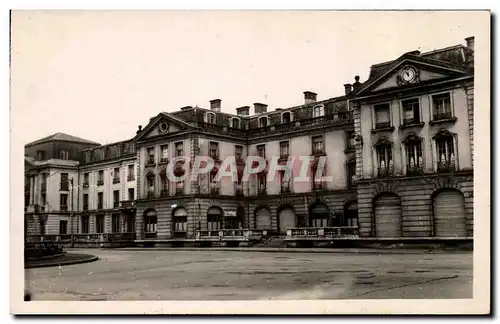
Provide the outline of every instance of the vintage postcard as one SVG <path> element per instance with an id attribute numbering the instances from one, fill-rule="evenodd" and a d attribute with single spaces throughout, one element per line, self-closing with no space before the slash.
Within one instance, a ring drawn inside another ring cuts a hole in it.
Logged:
<path id="1" fill-rule="evenodd" d="M 11 15 L 10 75 L 11 117 L 11 314 L 488 314 L 490 310 L 490 11 L 230 11 L 12 10 Z"/>

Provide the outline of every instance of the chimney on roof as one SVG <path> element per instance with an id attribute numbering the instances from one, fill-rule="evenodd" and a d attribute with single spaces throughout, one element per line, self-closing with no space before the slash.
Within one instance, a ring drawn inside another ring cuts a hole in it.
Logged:
<path id="1" fill-rule="evenodd" d="M 344 84 L 345 91 L 345 95 L 347 95 L 352 92 L 353 88 L 353 85 L 348 83 L 346 84 Z"/>
<path id="2" fill-rule="evenodd" d="M 465 38 L 466 44 L 467 44 L 467 48 L 468 48 L 473 51 L 474 51 L 474 42 L 475 38 L 476 37 L 473 36 Z"/>
<path id="3" fill-rule="evenodd" d="M 240 116 L 249 116 L 250 108 L 249 106 L 244 106 L 242 107 L 236 108 L 237 115 Z"/>
<path id="4" fill-rule="evenodd" d="M 306 91 L 302 94 L 304 94 L 304 104 L 308 104 L 311 103 L 316 102 L 317 96 L 317 94 L 313 92 L 309 91 Z"/>
<path id="5" fill-rule="evenodd" d="M 352 85 L 353 91 L 357 91 L 360 88 L 361 84 L 359 81 L 360 78 L 357 74 L 355 77 L 355 83 Z"/>
<path id="6" fill-rule="evenodd" d="M 210 110 L 220 112 L 221 110 L 221 99 L 215 99 L 210 101 Z"/>
<path id="7" fill-rule="evenodd" d="M 268 105 L 260 103 L 254 103 L 254 112 L 255 114 L 266 113 L 267 111 L 267 107 Z"/>

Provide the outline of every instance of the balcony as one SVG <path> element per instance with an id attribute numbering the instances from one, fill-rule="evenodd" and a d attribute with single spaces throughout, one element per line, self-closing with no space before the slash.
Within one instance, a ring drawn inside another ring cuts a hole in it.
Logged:
<path id="1" fill-rule="evenodd" d="M 279 161 L 287 161 L 289 157 L 289 153 L 281 153 L 279 159 Z"/>
<path id="2" fill-rule="evenodd" d="M 89 188 L 89 182 L 88 181 L 84 181 L 82 185 L 84 189 L 85 188 Z"/>
<path id="3" fill-rule="evenodd" d="M 146 195 L 147 200 L 148 199 L 151 199 L 156 198 L 155 192 L 153 191 L 148 191 Z"/>
<path id="4" fill-rule="evenodd" d="M 412 127 L 423 127 L 424 123 L 419 120 L 420 119 L 410 118 L 404 118 L 403 121 L 402 125 L 399 127 L 402 128 L 402 129 Z"/>
<path id="5" fill-rule="evenodd" d="M 121 209 L 126 210 L 131 210 L 135 208 L 135 201 L 133 200 L 128 200 L 126 201 L 121 201 L 120 206 Z"/>
<path id="6" fill-rule="evenodd" d="M 324 181 L 314 181 L 312 185 L 312 189 L 315 191 L 326 190 L 327 188 L 327 183 Z"/>
<path id="7" fill-rule="evenodd" d="M 392 127 L 390 122 L 379 122 L 375 123 L 375 128 L 371 131 L 372 133 L 381 132 L 390 132 L 394 131 L 394 127 L 393 125 Z"/>
<path id="8" fill-rule="evenodd" d="M 446 112 L 444 113 L 439 113 L 433 114 L 433 118 L 432 119 L 429 123 L 432 125 L 434 124 L 450 122 L 452 123 L 456 121 L 457 119 L 457 118 L 453 116 L 451 112 Z"/>
<path id="9" fill-rule="evenodd" d="M 220 193 L 220 188 L 217 186 L 211 186 L 210 191 L 211 194 L 214 195 L 219 195 Z"/>
<path id="10" fill-rule="evenodd" d="M 154 157 L 149 159 L 146 161 L 146 166 L 154 166 L 155 164 L 155 162 Z"/>
<path id="11" fill-rule="evenodd" d="M 168 164 L 168 158 L 161 158 L 159 162 L 161 164 Z"/>
<path id="12" fill-rule="evenodd" d="M 394 173 L 392 169 L 393 168 L 379 167 L 377 177 L 380 178 L 386 178 L 391 177 L 395 174 Z"/>
<path id="13" fill-rule="evenodd" d="M 167 189 L 163 189 L 162 191 L 161 189 L 160 196 L 160 197 L 165 198 L 163 197 L 168 197 L 169 195 L 169 190 Z"/>
<path id="14" fill-rule="evenodd" d="M 406 175 L 409 176 L 417 176 L 425 174 L 422 166 L 412 166 L 408 165 L 406 171 Z"/>
<path id="15" fill-rule="evenodd" d="M 128 175 L 127 180 L 128 181 L 134 181 L 135 180 L 135 176 L 133 175 Z"/>
<path id="16" fill-rule="evenodd" d="M 184 188 L 178 188 L 178 186 L 175 190 L 175 195 L 183 195 L 184 193 Z"/>
<path id="17" fill-rule="evenodd" d="M 121 183 L 120 182 L 120 178 L 113 178 L 113 184 Z"/>
<path id="18" fill-rule="evenodd" d="M 282 183 L 281 187 L 281 191 L 282 195 L 284 193 L 289 193 L 291 192 L 291 188 L 290 188 L 289 184 L 284 184 Z"/>
<path id="19" fill-rule="evenodd" d="M 303 240 L 315 240 L 320 241 L 324 240 L 326 241 L 334 239 L 357 239 L 359 236 L 359 227 L 355 226 L 343 226 L 339 227 L 313 227 L 295 228 L 291 228 L 287 229 L 286 241 Z"/>
<path id="20" fill-rule="evenodd" d="M 235 195 L 238 196 L 242 196 L 244 195 L 243 190 L 243 186 L 241 185 L 235 185 Z"/>
<path id="21" fill-rule="evenodd" d="M 326 155 L 325 150 L 323 148 L 317 149 L 319 148 L 312 148 L 312 156 L 319 156 Z"/>
<path id="22" fill-rule="evenodd" d="M 118 208 L 119 206 L 119 201 L 114 201 L 113 204 L 113 208 Z"/>
<path id="23" fill-rule="evenodd" d="M 264 185 L 263 187 L 258 188 L 257 195 L 259 196 L 263 196 L 267 195 L 267 189 Z"/>
<path id="24" fill-rule="evenodd" d="M 83 207 L 83 211 L 88 211 L 88 204 L 84 204 Z"/>
<path id="25" fill-rule="evenodd" d="M 211 158 L 215 161 L 217 162 L 220 161 L 220 157 L 218 152 L 210 152 L 210 158 Z"/>
<path id="26" fill-rule="evenodd" d="M 451 159 L 447 161 L 439 161 L 437 166 L 438 172 L 444 172 L 442 173 L 451 172 L 455 172 L 456 170 L 455 162 L 454 159 Z"/>
<path id="27" fill-rule="evenodd" d="M 60 205 L 60 211 L 68 211 L 68 206 L 66 205 Z"/>
<path id="28" fill-rule="evenodd" d="M 104 184 L 104 180 L 98 180 L 97 183 L 98 186 L 103 186 Z"/>
<path id="29" fill-rule="evenodd" d="M 103 208 L 103 203 L 98 203 L 97 208 L 98 210 L 102 210 Z"/>

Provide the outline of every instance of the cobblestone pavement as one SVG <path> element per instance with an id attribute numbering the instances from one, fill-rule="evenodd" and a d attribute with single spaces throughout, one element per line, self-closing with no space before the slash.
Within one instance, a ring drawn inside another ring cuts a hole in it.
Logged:
<path id="1" fill-rule="evenodd" d="M 26 289 L 32 293 L 32 300 L 258 300 L 281 299 L 368 299 L 387 298 L 394 299 L 409 298 L 472 298 L 472 252 L 456 252 L 433 254 L 347 254 L 258 252 L 198 251 L 169 251 L 147 250 L 141 251 L 84 249 L 72 251 L 97 255 L 101 260 L 90 263 L 49 268 L 26 269 Z"/>

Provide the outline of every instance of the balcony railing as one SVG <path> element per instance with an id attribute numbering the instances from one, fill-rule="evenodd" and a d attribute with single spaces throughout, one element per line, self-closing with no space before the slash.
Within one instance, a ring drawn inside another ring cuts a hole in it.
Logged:
<path id="1" fill-rule="evenodd" d="M 103 203 L 98 203 L 97 208 L 98 210 L 102 210 L 103 208 Z"/>
<path id="2" fill-rule="evenodd" d="M 439 161 L 437 166 L 438 168 L 438 172 L 452 172 L 456 171 L 455 161 L 453 160 L 447 160 L 449 161 L 444 160 L 446 161 Z"/>
<path id="3" fill-rule="evenodd" d="M 127 209 L 135 207 L 135 201 L 133 200 L 129 200 L 125 201 L 121 201 L 121 206 L 122 208 Z"/>
<path id="4" fill-rule="evenodd" d="M 280 160 L 288 160 L 289 154 L 290 153 L 280 153 L 279 161 Z"/>
<path id="5" fill-rule="evenodd" d="M 128 181 L 134 181 L 135 180 L 135 176 L 133 175 L 128 175 L 127 180 Z"/>
<path id="6" fill-rule="evenodd" d="M 41 191 L 42 193 L 46 192 L 46 190 L 47 184 L 44 182 L 42 182 L 41 185 Z"/>
<path id="7" fill-rule="evenodd" d="M 114 201 L 113 204 L 113 208 L 118 208 L 120 204 L 119 205 L 119 201 Z"/>
<path id="8" fill-rule="evenodd" d="M 216 230 L 195 230 L 195 240 L 198 241 L 243 241 L 260 240 L 262 237 L 267 235 L 266 231 L 259 230 L 243 229 L 220 229 Z"/>
<path id="9" fill-rule="evenodd" d="M 339 227 L 313 227 L 295 228 L 291 228 L 287 229 L 287 240 L 302 239 L 316 239 L 355 238 L 359 237 L 359 226 L 341 226 Z"/>
<path id="10" fill-rule="evenodd" d="M 145 232 L 144 235 L 144 239 L 148 240 L 153 239 L 157 239 L 157 232 Z"/>
<path id="11" fill-rule="evenodd" d="M 157 198 L 156 197 L 156 196 L 154 191 L 148 191 L 146 195 L 147 199 Z"/>
<path id="12" fill-rule="evenodd" d="M 98 186 L 100 186 L 104 185 L 104 180 L 98 180 L 97 183 Z"/>
<path id="13" fill-rule="evenodd" d="M 211 186 L 210 189 L 210 193 L 214 195 L 219 195 L 220 193 L 220 188 L 217 186 Z"/>
<path id="14" fill-rule="evenodd" d="M 83 211 L 88 211 L 88 204 L 84 204 L 83 207 Z"/>
<path id="15" fill-rule="evenodd" d="M 314 181 L 312 185 L 312 189 L 315 190 L 323 190 L 327 189 L 327 183 L 324 181 Z"/>
<path id="16" fill-rule="evenodd" d="M 168 163 L 168 158 L 161 158 L 160 161 L 160 163 L 164 164 Z"/>
<path id="17" fill-rule="evenodd" d="M 286 184 L 282 183 L 281 188 L 281 193 L 290 193 L 291 191 L 289 184 Z"/>
<path id="18" fill-rule="evenodd" d="M 452 119 L 453 117 L 451 112 L 444 112 L 442 113 L 437 113 L 433 114 L 433 121 L 437 121 L 442 120 Z"/>
<path id="19" fill-rule="evenodd" d="M 406 171 L 406 175 L 411 176 L 423 175 L 424 173 L 423 167 L 421 166 L 412 166 L 408 165 Z"/>
<path id="20" fill-rule="evenodd" d="M 160 193 L 160 197 L 167 197 L 169 196 L 169 192 L 168 189 L 163 189 L 165 190 L 161 190 Z"/>
<path id="21" fill-rule="evenodd" d="M 314 156 L 325 155 L 325 150 L 322 148 L 312 148 L 312 155 Z"/>
<path id="22" fill-rule="evenodd" d="M 60 205 L 60 211 L 67 211 L 68 210 L 68 206 L 66 205 Z"/>
<path id="23" fill-rule="evenodd" d="M 377 177 L 380 178 L 384 178 L 391 177 L 395 174 L 394 173 L 392 169 L 392 168 L 383 167 L 379 167 Z"/>
<path id="24" fill-rule="evenodd" d="M 120 183 L 120 178 L 113 178 L 113 184 Z"/>
<path id="25" fill-rule="evenodd" d="M 261 187 L 259 188 L 258 189 L 257 193 L 260 197 L 260 195 L 266 195 L 267 193 L 267 188 L 265 187 Z"/>
<path id="26" fill-rule="evenodd" d="M 69 234 L 47 235 L 28 235 L 25 239 L 27 243 L 73 243 L 85 243 L 100 242 L 104 243 L 109 242 L 132 241 L 136 239 L 136 233 L 132 232 L 125 232 L 121 233 L 92 233 L 94 234 L 86 233 Z"/>
<path id="27" fill-rule="evenodd" d="M 146 161 L 146 166 L 151 166 L 155 165 L 155 161 L 154 158 L 151 158 Z"/>
<path id="28" fill-rule="evenodd" d="M 242 185 L 235 185 L 235 195 L 237 196 L 241 196 L 245 195 L 243 193 L 243 189 Z"/>
<path id="29" fill-rule="evenodd" d="M 84 189 L 85 188 L 89 188 L 89 182 L 88 181 L 84 181 L 82 185 Z"/>
<path id="30" fill-rule="evenodd" d="M 175 194 L 178 195 L 183 195 L 184 193 L 184 188 L 176 188 L 175 190 Z"/>
<path id="31" fill-rule="evenodd" d="M 419 119 L 413 118 L 404 118 L 403 121 L 403 125 L 412 125 L 417 124 L 421 122 Z"/>
<path id="32" fill-rule="evenodd" d="M 384 129 L 389 128 L 391 127 L 391 123 L 389 122 L 377 122 L 375 125 L 375 129 Z"/>

